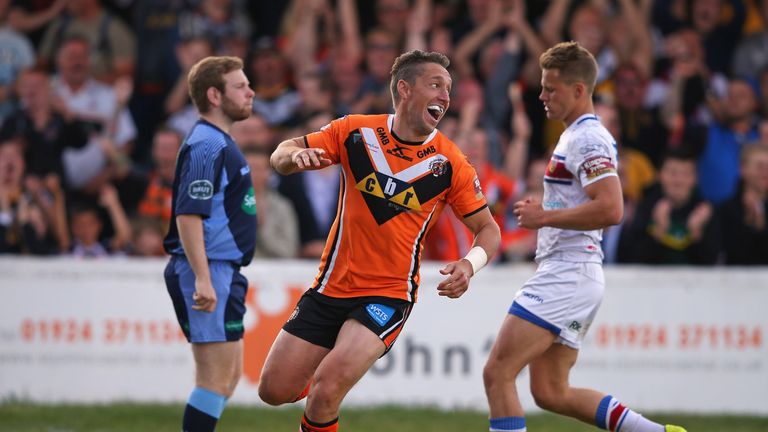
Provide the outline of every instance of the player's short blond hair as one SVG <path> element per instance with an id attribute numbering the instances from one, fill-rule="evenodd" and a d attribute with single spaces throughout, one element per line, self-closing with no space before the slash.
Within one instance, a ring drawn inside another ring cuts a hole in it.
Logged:
<path id="1" fill-rule="evenodd" d="M 218 89 L 221 93 L 225 93 L 225 82 L 223 76 L 231 71 L 243 69 L 243 63 L 240 58 L 231 56 L 210 56 L 201 60 L 192 67 L 187 77 L 189 89 L 189 94 L 195 106 L 200 113 L 207 113 L 210 108 L 210 103 L 207 96 L 208 89 L 212 87 Z"/>
<path id="2" fill-rule="evenodd" d="M 593 55 L 586 49 L 576 42 L 571 41 L 558 43 L 550 48 L 541 55 L 539 59 L 539 64 L 542 70 L 549 69 L 558 70 L 562 80 L 569 84 L 573 84 L 577 82 L 583 82 L 587 87 L 588 93 L 592 93 L 595 87 L 597 75 L 597 63 Z"/>
<path id="3" fill-rule="evenodd" d="M 415 83 L 416 77 L 420 75 L 422 71 L 422 65 L 426 63 L 436 63 L 447 69 L 451 61 L 443 54 L 436 52 L 427 52 L 419 50 L 412 50 L 399 56 L 395 60 L 391 70 L 391 76 L 390 89 L 395 107 L 400 101 L 400 96 L 397 90 L 397 83 L 401 80 L 403 80 L 411 85 Z"/>

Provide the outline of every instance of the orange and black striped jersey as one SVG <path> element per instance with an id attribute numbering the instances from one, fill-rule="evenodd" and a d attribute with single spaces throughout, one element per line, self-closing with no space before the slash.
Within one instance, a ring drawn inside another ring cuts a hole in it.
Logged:
<path id="1" fill-rule="evenodd" d="M 421 253 L 425 236 L 447 203 L 459 218 L 464 218 L 483 210 L 487 205 L 474 169 L 454 143 L 437 130 L 433 131 L 424 142 L 405 142 L 392 133 L 394 115 L 380 115 L 351 115 L 335 120 L 318 131 L 305 136 L 305 146 L 324 149 L 328 158 L 342 166 L 338 213 L 328 237 L 313 288 L 331 297 L 381 296 L 416 301 Z"/>

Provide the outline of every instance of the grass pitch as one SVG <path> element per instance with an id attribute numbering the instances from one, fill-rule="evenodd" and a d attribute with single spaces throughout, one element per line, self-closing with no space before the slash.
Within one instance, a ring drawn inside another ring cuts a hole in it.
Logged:
<path id="1" fill-rule="evenodd" d="M 183 406 L 179 405 L 118 404 L 102 405 L 37 405 L 14 402 L 0 404 L 0 432 L 100 432 L 179 431 Z M 445 411 L 427 408 L 378 407 L 374 408 L 347 408 L 342 410 L 340 430 L 346 432 L 463 432 L 488 430 L 487 414 L 473 411 Z M 221 432 L 296 432 L 302 411 L 302 407 L 270 408 L 233 405 L 226 408 L 217 430 Z M 683 425 L 691 432 L 768 432 L 768 417 L 697 416 L 687 415 L 648 415 L 655 420 Z M 600 429 L 573 420 L 551 414 L 536 414 L 527 417 L 528 430 L 534 432 L 594 432 Z"/>

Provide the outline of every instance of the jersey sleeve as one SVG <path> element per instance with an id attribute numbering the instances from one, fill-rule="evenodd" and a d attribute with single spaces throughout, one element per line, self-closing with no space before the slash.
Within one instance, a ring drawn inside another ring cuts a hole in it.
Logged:
<path id="1" fill-rule="evenodd" d="M 463 155 L 459 155 L 452 158 L 453 179 L 447 197 L 447 202 L 451 207 L 456 215 L 461 218 L 465 218 L 470 216 L 487 207 L 487 202 L 483 194 L 480 182 L 475 170 L 469 163 Z"/>
<path id="2" fill-rule="evenodd" d="M 214 195 L 218 188 L 218 181 L 223 165 L 223 146 L 210 146 L 199 143 L 191 146 L 185 157 L 178 162 L 182 164 L 181 168 L 176 205 L 176 214 L 196 214 L 205 217 L 210 217 Z"/>
<path id="3" fill-rule="evenodd" d="M 335 120 L 324 126 L 318 131 L 305 135 L 305 146 L 313 148 L 320 148 L 325 150 L 327 157 L 334 163 L 339 163 L 340 159 L 340 148 L 346 139 L 349 132 L 349 118 L 345 116 Z"/>
<path id="4" fill-rule="evenodd" d="M 617 155 L 613 142 L 610 142 L 605 138 L 591 131 L 588 131 L 575 137 L 569 150 L 569 154 L 566 158 L 566 166 L 569 171 L 579 178 L 582 187 L 586 186 L 607 177 L 613 176 L 617 176 L 617 168 L 618 166 Z"/>

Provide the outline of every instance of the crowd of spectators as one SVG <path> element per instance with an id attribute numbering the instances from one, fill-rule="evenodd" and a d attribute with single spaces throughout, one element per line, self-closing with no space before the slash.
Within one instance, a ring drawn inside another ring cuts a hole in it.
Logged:
<path id="1" fill-rule="evenodd" d="M 336 167 L 284 177 L 271 173 L 267 157 L 283 138 L 315 131 L 334 118 L 352 113 L 392 113 L 388 72 L 397 54 L 412 49 L 439 51 L 450 57 L 453 82 L 451 108 L 438 127 L 461 147 L 477 170 L 490 207 L 504 234 L 499 262 L 531 260 L 535 251 L 535 233 L 515 226 L 510 204 L 524 196 L 542 194 L 542 177 L 563 125 L 547 120 L 538 97 L 540 90 L 539 54 L 561 40 L 577 40 L 594 54 L 600 65 L 595 110 L 616 139 L 626 208 L 624 222 L 603 233 L 607 263 L 768 265 L 768 0 L 302 0 L 280 1 L 207 0 L 0 0 L 0 253 L 94 257 L 110 255 L 162 256 L 162 238 L 170 220 L 170 192 L 177 150 L 197 117 L 187 93 L 186 73 L 195 62 L 208 55 L 241 56 L 255 94 L 252 118 L 237 124 L 231 133 L 251 164 L 260 230 L 256 256 L 270 258 L 314 258 L 319 255 L 337 210 L 339 174 Z M 453 214 L 445 214 L 426 241 L 425 259 L 452 260 L 467 253 L 471 238 Z"/>

